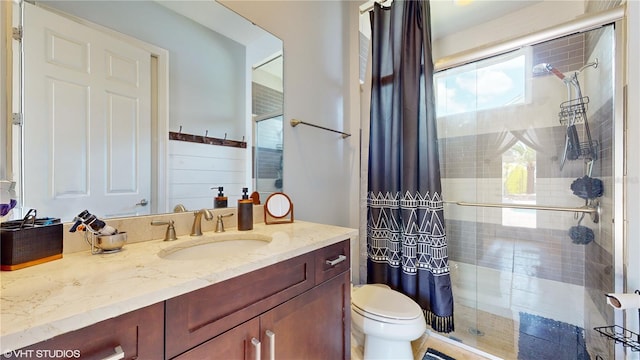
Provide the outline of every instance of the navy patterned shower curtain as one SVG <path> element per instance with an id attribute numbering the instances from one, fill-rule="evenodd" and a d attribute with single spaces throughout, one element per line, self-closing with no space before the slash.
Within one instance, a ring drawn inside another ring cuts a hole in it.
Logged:
<path id="1" fill-rule="evenodd" d="M 431 51 L 430 18 L 429 2 L 395 0 L 389 9 L 376 4 L 370 14 L 372 31 L 372 78 L 367 215 L 367 278 L 369 283 L 383 283 L 411 297 L 422 307 L 428 325 L 438 332 L 450 332 L 454 330 L 453 301 L 449 271 L 442 199 L 433 84 L 433 65 Z"/>

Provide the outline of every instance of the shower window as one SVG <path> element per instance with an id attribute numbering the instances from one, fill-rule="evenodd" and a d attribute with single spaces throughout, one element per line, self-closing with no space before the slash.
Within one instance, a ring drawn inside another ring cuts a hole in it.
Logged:
<path id="1" fill-rule="evenodd" d="M 515 105 L 524 103 L 527 99 L 526 67 L 530 61 L 528 56 L 529 50 L 525 48 L 508 54 L 480 62 L 463 66 L 456 69 L 436 74 L 434 80 L 436 87 L 437 117 L 445 116 Z"/>
<path id="2" fill-rule="evenodd" d="M 536 204 L 535 182 L 536 176 L 535 172 L 536 168 L 536 151 L 519 140 L 518 142 L 502 154 L 502 171 L 503 193 L 502 195 L 503 203 L 520 204 L 527 204 L 532 205 Z M 530 228 L 536 228 L 536 211 L 523 209 L 502 208 L 502 225 L 507 226 L 518 226 Z"/>

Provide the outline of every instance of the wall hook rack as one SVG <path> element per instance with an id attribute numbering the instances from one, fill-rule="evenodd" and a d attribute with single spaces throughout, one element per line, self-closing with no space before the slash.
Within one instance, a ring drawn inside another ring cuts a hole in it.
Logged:
<path id="1" fill-rule="evenodd" d="M 205 133 L 205 136 L 190 134 L 178 132 L 178 133 L 169 131 L 169 139 L 174 140 L 197 143 L 213 145 L 222 146 L 241 148 L 247 148 L 247 144 L 244 140 L 244 135 L 242 141 L 227 139 L 227 133 L 225 133 L 225 137 L 223 139 L 208 136 L 208 129 Z"/>

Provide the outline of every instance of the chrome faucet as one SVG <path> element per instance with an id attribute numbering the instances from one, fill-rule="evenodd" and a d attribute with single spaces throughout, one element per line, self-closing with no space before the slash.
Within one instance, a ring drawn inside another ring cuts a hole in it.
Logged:
<path id="1" fill-rule="evenodd" d="M 217 221 L 215 231 L 217 233 L 225 232 L 223 220 L 223 217 L 228 217 L 233 215 L 233 213 L 227 213 L 229 214 L 219 215 L 217 217 Z"/>
<path id="2" fill-rule="evenodd" d="M 202 236 L 201 223 L 202 216 L 204 215 L 205 219 L 209 220 L 213 219 L 213 216 L 210 210 L 206 209 L 202 209 L 194 212 L 194 221 L 192 227 L 191 234 L 189 235 L 194 236 Z"/>

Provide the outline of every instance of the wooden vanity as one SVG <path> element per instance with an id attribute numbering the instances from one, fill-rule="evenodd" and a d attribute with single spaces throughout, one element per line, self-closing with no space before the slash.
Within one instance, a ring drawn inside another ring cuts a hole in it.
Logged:
<path id="1" fill-rule="evenodd" d="M 82 359 L 267 359 L 346 359 L 350 357 L 350 238 L 331 244 L 249 272 L 134 310 L 17 350 L 10 354 L 14 357 L 37 358 L 35 353 L 60 355 L 60 351 L 68 351 L 68 358 L 76 358 L 79 353 Z"/>

